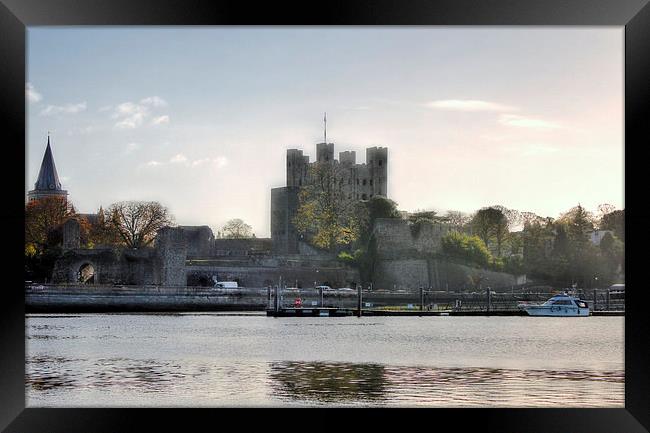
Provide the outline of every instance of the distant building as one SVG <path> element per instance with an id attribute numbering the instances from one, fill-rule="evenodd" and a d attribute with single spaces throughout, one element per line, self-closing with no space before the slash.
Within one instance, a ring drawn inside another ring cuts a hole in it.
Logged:
<path id="1" fill-rule="evenodd" d="M 28 192 L 28 202 L 47 197 L 59 197 L 67 200 L 68 192 L 62 189 L 62 186 L 58 176 L 51 148 L 49 134 L 48 136 L 47 145 L 40 169 L 38 177 L 33 190 Z"/>

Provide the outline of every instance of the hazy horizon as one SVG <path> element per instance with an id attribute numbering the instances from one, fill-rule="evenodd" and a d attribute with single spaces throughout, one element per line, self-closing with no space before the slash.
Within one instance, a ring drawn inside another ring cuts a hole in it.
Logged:
<path id="1" fill-rule="evenodd" d="M 388 147 L 388 195 L 403 210 L 431 209 L 470 212 L 494 204 L 554 217 L 579 203 L 591 211 L 604 202 L 623 209 L 623 27 L 329 27 L 154 27 L 150 28 L 34 27 L 27 29 L 27 159 L 25 192 L 34 188 L 49 132 L 57 169 L 63 185 L 79 212 L 90 213 L 120 200 L 156 200 L 168 207 L 179 225 L 209 225 L 216 232 L 228 219 L 243 218 L 260 238 L 270 236 L 270 189 L 286 185 L 285 150 L 298 147 L 315 161 L 316 143 L 323 140 L 323 111 L 327 111 L 328 141 L 335 143 L 335 155 L 344 150 L 356 150 L 358 163 L 365 163 L 365 147 Z"/>

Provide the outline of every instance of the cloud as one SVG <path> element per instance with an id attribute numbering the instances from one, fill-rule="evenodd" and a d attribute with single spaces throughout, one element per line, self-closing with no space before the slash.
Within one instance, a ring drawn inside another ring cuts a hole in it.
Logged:
<path id="1" fill-rule="evenodd" d="M 182 163 L 187 161 L 187 157 L 185 155 L 181 154 L 178 154 L 176 155 L 170 159 L 169 163 Z"/>
<path id="2" fill-rule="evenodd" d="M 41 111 L 40 115 L 46 116 L 62 114 L 74 114 L 86 110 L 87 106 L 86 101 L 74 104 L 68 104 L 61 106 L 53 105 L 49 105 Z"/>
<path id="3" fill-rule="evenodd" d="M 169 117 L 168 115 L 161 115 L 163 116 L 159 116 L 152 119 L 151 124 L 153 125 L 157 125 L 165 123 L 169 123 L 170 118 Z"/>
<path id="4" fill-rule="evenodd" d="M 97 129 L 93 126 L 89 125 L 87 126 L 76 126 L 71 129 L 68 131 L 68 135 L 72 136 L 75 135 L 87 135 L 92 133 Z"/>
<path id="5" fill-rule="evenodd" d="M 112 118 L 117 120 L 114 126 L 119 129 L 134 129 L 139 127 L 144 124 L 145 120 L 151 117 L 151 110 L 168 106 L 167 102 L 163 99 L 157 96 L 151 96 L 142 99 L 137 103 L 127 101 L 116 106 L 113 111 Z M 169 116 L 163 115 L 154 118 L 151 123 L 155 125 L 169 122 Z"/>
<path id="6" fill-rule="evenodd" d="M 496 103 L 478 100 L 465 100 L 451 99 L 449 100 L 440 100 L 430 101 L 424 104 L 426 107 L 435 109 L 455 111 L 465 111 L 469 112 L 484 111 L 500 112 L 505 111 L 515 111 L 517 108 Z"/>
<path id="7" fill-rule="evenodd" d="M 211 166 L 219 170 L 229 164 L 229 159 L 224 156 L 220 156 L 213 158 L 208 157 L 199 159 L 191 160 L 187 158 L 184 154 L 179 153 L 170 158 L 167 162 L 162 162 L 153 160 L 143 164 L 148 167 L 155 167 L 173 164 L 176 166 L 192 167 L 205 166 Z"/>
<path id="8" fill-rule="evenodd" d="M 525 128 L 541 129 L 545 130 L 562 128 L 558 123 L 544 120 L 537 118 L 528 117 L 519 115 L 509 114 L 502 114 L 499 119 L 499 122 L 504 125 Z"/>
<path id="9" fill-rule="evenodd" d="M 35 90 L 34 86 L 30 83 L 26 83 L 25 92 L 28 102 L 33 103 L 38 102 L 42 100 L 42 95 Z"/>
<path id="10" fill-rule="evenodd" d="M 150 97 L 144 98 L 139 102 L 143 105 L 146 105 L 158 108 L 161 107 L 167 107 L 168 103 L 163 99 L 157 96 L 152 96 Z"/>
<path id="11" fill-rule="evenodd" d="M 213 158 L 213 163 L 219 168 L 226 167 L 224 166 L 228 165 L 229 161 L 226 157 L 221 156 L 214 159 Z"/>
<path id="12" fill-rule="evenodd" d="M 204 158 L 202 159 L 194 160 L 191 162 L 191 166 L 198 166 L 209 162 L 212 160 L 209 158 Z"/>
<path id="13" fill-rule="evenodd" d="M 555 154 L 561 150 L 557 147 L 544 143 L 520 143 L 522 144 L 512 145 L 504 148 L 505 151 L 517 153 L 523 156 L 533 156 L 535 157 Z"/>
<path id="14" fill-rule="evenodd" d="M 140 144 L 135 142 L 130 142 L 126 144 L 126 147 L 123 153 L 126 155 L 128 155 L 132 153 L 139 148 L 140 148 Z"/>

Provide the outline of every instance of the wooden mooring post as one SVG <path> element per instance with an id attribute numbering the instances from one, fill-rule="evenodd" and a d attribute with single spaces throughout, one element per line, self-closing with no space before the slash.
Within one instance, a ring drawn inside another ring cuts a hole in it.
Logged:
<path id="1" fill-rule="evenodd" d="M 357 309 L 357 317 L 361 317 L 362 315 L 362 287 L 361 285 L 357 285 L 358 296 Z"/>
<path id="2" fill-rule="evenodd" d="M 491 310 L 491 291 L 490 287 L 487 287 L 487 312 L 489 313 Z"/>
<path id="3" fill-rule="evenodd" d="M 279 310 L 279 286 L 277 285 L 275 286 L 274 301 L 274 311 L 277 313 Z"/>
<path id="4" fill-rule="evenodd" d="M 423 287 L 420 287 L 420 311 L 423 311 L 424 309 L 424 291 Z"/>

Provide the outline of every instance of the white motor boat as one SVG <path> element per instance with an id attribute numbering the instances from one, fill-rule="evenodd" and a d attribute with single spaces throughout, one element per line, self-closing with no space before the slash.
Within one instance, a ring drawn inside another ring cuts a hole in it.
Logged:
<path id="1" fill-rule="evenodd" d="M 529 316 L 543 316 L 566 317 L 589 317 L 589 308 L 586 302 L 566 293 L 562 293 L 554 296 L 541 305 L 520 304 L 519 308 L 525 311 Z"/>

